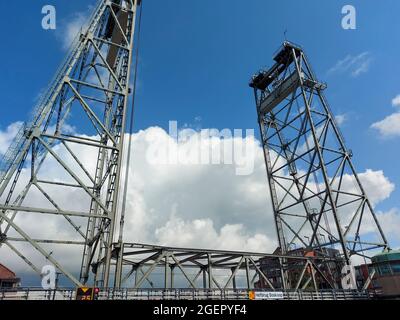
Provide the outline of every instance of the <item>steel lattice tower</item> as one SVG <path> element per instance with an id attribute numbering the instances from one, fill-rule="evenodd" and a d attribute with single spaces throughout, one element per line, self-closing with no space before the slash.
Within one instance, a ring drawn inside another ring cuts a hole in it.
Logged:
<path id="1" fill-rule="evenodd" d="M 329 249 L 339 249 L 345 263 L 350 264 L 352 256 L 358 255 L 364 258 L 370 257 L 371 250 L 388 248 L 388 243 L 376 217 L 373 206 L 368 198 L 352 163 L 352 151 L 346 148 L 344 141 L 323 93 L 327 86 L 318 81 L 314 74 L 303 50 L 292 43 L 285 42 L 274 58 L 275 64 L 268 70 L 261 71 L 253 77 L 250 85 L 254 90 L 270 189 L 279 244 L 282 255 L 299 248 L 305 248 L 316 251 L 322 255 L 329 255 Z M 370 233 L 365 231 L 367 222 Z"/>
<path id="2" fill-rule="evenodd" d="M 140 6 L 140 0 L 101 0 L 89 21 L 87 29 L 82 31 L 74 42 L 66 59 L 57 73 L 55 78 L 35 109 L 32 120 L 23 126 L 1 163 L 0 188 L 1 203 L 0 208 L 0 224 L 1 244 L 10 248 L 36 271 L 41 272 L 34 262 L 15 246 L 16 242 L 28 243 L 76 285 L 81 285 L 91 281 L 100 286 L 108 287 L 110 283 L 112 245 L 115 240 L 117 231 L 123 221 L 118 211 L 122 158 L 126 122 L 128 97 L 130 93 L 129 84 L 135 34 L 136 14 Z M 27 215 L 37 215 L 38 224 L 49 215 L 59 218 L 58 224 L 65 222 L 69 226 L 68 239 L 35 239 L 18 222 L 18 216 Z M 57 254 L 57 245 L 76 245 L 82 247 L 82 260 L 79 278 L 54 258 Z M 57 193 L 63 193 L 67 189 L 86 196 L 79 202 L 80 211 L 66 209 L 55 200 Z M 75 154 L 79 146 L 96 150 L 97 158 L 91 169 Z M 47 165 L 48 161 L 54 161 L 64 172 L 60 177 L 41 176 L 42 169 Z M 49 205 L 45 208 L 34 206 L 27 200 L 34 189 L 47 199 Z M 79 133 L 71 132 L 71 124 L 87 130 Z M 94 273 L 94 279 L 90 279 L 91 268 Z M 70 161 L 64 158 L 66 153 L 70 157 Z M 44 246 L 53 245 L 51 251 Z M 23 179 L 23 175 L 30 177 Z"/>

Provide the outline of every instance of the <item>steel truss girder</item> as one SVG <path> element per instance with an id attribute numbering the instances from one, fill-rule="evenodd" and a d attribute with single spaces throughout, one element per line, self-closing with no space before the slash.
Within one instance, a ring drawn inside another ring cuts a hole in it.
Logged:
<path id="1" fill-rule="evenodd" d="M 335 259 L 327 257 L 310 257 L 235 251 L 211 250 L 157 246 L 153 245 L 133 243 L 124 243 L 121 248 L 120 244 L 114 244 L 114 257 L 119 256 L 121 249 L 123 258 L 122 262 L 124 274 L 122 280 L 122 285 L 127 288 L 142 289 L 144 284 L 147 283 L 154 287 L 154 282 L 151 277 L 160 276 L 165 279 L 163 289 L 178 288 L 184 289 L 185 285 L 191 289 L 211 289 L 216 288 L 223 290 L 238 289 L 238 271 L 244 273 L 244 285 L 247 290 L 256 288 L 255 280 L 258 279 L 264 282 L 270 290 L 284 289 L 282 285 L 273 285 L 270 272 L 280 272 L 281 267 L 287 271 L 306 269 L 300 276 L 296 277 L 296 281 L 303 284 L 306 288 L 311 279 L 314 285 L 312 290 L 318 291 L 322 281 L 326 287 L 334 289 L 329 280 L 322 276 L 317 279 L 312 274 L 322 273 L 320 269 L 321 264 L 328 263 L 335 263 Z M 276 263 L 272 269 L 266 271 L 263 262 L 265 258 Z M 178 285 L 173 280 L 180 275 L 182 284 Z M 198 280 L 203 273 L 203 281 Z M 285 289 L 297 289 L 293 286 Z M 284 260 L 286 265 L 281 264 Z"/>

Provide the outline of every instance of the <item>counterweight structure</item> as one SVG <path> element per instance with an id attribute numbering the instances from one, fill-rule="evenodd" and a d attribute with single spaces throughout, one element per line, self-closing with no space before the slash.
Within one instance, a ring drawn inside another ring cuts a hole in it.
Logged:
<path id="1" fill-rule="evenodd" d="M 111 252 L 116 230 L 123 221 L 118 212 L 118 202 L 128 98 L 130 93 L 129 84 L 137 12 L 140 8 L 140 0 L 105 0 L 100 1 L 86 28 L 76 38 L 68 55 L 50 86 L 38 104 L 29 123 L 24 124 L 1 163 L 0 186 L 1 205 L 0 218 L 1 246 L 7 246 L 39 273 L 42 271 L 26 253 L 33 247 L 48 264 L 52 264 L 76 285 L 80 286 L 88 282 L 92 271 L 94 275 L 92 279 L 97 285 L 108 287 L 110 282 Z M 52 222 L 53 226 L 68 225 L 63 233 L 52 239 L 42 239 L 37 235 L 30 235 L 28 221 L 40 226 L 41 222 Z M 57 255 L 59 246 L 75 246 L 81 246 L 82 257 L 80 275 L 75 267 L 72 271 L 70 262 Z M 76 153 L 83 148 L 96 152 L 97 158 L 86 161 Z M 48 205 L 39 207 L 34 205 L 39 196 L 45 199 Z M 72 199 L 62 199 L 65 190 L 77 196 Z M 59 168 L 57 175 L 48 170 L 51 165 Z M 21 242 L 29 244 L 17 247 Z"/>
<path id="2" fill-rule="evenodd" d="M 334 117 L 323 94 L 327 86 L 317 80 L 302 48 L 286 41 L 273 59 L 275 63 L 270 69 L 261 71 L 252 78 L 250 85 L 254 90 L 272 202 L 280 250 L 283 255 L 304 247 L 317 255 L 330 255 L 332 250 L 339 250 L 344 263 L 350 265 L 352 257 L 370 258 L 373 253 L 388 248 L 388 243 L 376 217 L 373 206 L 367 196 L 357 173 L 352 163 L 352 153 L 346 146 Z"/>

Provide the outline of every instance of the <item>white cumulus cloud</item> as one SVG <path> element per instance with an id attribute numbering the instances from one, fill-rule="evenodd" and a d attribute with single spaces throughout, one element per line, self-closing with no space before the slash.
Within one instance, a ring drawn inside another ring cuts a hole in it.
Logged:
<path id="1" fill-rule="evenodd" d="M 89 6 L 87 10 L 82 12 L 76 12 L 60 23 L 59 29 L 56 34 L 56 36 L 62 44 L 62 48 L 65 50 L 69 49 L 71 45 L 79 33 L 83 32 L 87 29 L 89 21 L 90 14 L 93 10 L 93 6 Z"/>
<path id="2" fill-rule="evenodd" d="M 391 114 L 382 120 L 374 123 L 371 126 L 372 129 L 377 129 L 381 136 L 386 138 L 391 137 L 396 137 L 400 136 L 400 112 L 399 112 Z"/>
<path id="3" fill-rule="evenodd" d="M 336 123 L 340 126 L 342 126 L 348 119 L 348 115 L 346 114 L 340 114 L 335 116 Z"/>
<path id="4" fill-rule="evenodd" d="M 163 245 L 171 245 L 181 247 L 199 247 L 211 249 L 220 249 L 238 251 L 267 252 L 272 252 L 276 247 L 275 241 L 262 234 L 250 234 L 243 224 L 236 224 L 232 225 L 228 224 L 224 225 L 220 230 L 216 230 L 212 219 L 198 219 L 190 221 L 184 221 L 181 219 L 172 219 L 164 226 L 158 229 L 154 232 L 159 243 Z"/>
<path id="5" fill-rule="evenodd" d="M 24 124 L 21 122 L 15 122 L 10 125 L 4 130 L 0 130 L 0 156 L 4 154 L 22 126 Z"/>
<path id="6" fill-rule="evenodd" d="M 373 129 L 378 130 L 381 136 L 385 138 L 396 137 L 400 136 L 400 111 L 398 111 L 386 117 L 382 120 L 376 122 L 371 125 L 372 130 Z M 400 105 L 400 95 L 398 95 L 392 99 L 392 106 L 395 107 L 399 107 Z"/>
<path id="7" fill-rule="evenodd" d="M 255 152 L 253 173 L 249 175 L 237 175 L 235 165 L 218 164 L 214 165 L 176 164 L 153 164 L 147 160 L 147 151 L 151 143 L 173 143 L 175 149 L 187 150 L 192 148 L 187 145 L 197 143 L 194 138 L 182 143 L 172 140 L 166 131 L 156 126 L 133 134 L 133 158 L 130 164 L 130 182 L 128 191 L 127 212 L 124 237 L 126 242 L 138 242 L 172 246 L 264 252 L 272 252 L 276 247 L 275 229 L 262 148 L 257 140 L 242 138 L 249 144 L 254 144 Z M 15 221 L 34 238 L 81 239 L 62 217 L 20 213 Z M 368 194 L 375 205 L 389 197 L 395 187 L 381 171 L 368 170 L 359 175 Z M 45 186 L 47 193 L 51 195 L 61 208 L 73 210 L 87 210 L 88 197 L 79 190 L 66 189 L 62 193 L 50 186 Z M 49 245 L 43 245 L 53 252 L 53 256 L 72 270 L 76 270 L 80 263 L 81 252 L 79 247 L 61 246 L 54 248 Z M 4 246 L 0 249 L 0 261 L 17 271 L 29 270 L 17 256 Z M 73 150 L 90 172 L 94 172 L 96 154 L 94 150 L 74 145 Z M 41 176 L 49 179 L 66 178 L 56 161 L 49 159 Z M 25 203 L 33 206 L 51 208 L 53 206 L 35 189 Z M 22 243 L 14 244 L 40 266 L 48 263 L 30 247 Z M 55 150 L 67 163 L 73 166 L 74 160 L 58 145 Z M 385 226 L 398 219 L 399 213 L 394 210 L 390 217 L 382 215 Z M 82 220 L 74 217 L 73 221 L 85 231 L 85 225 Z M 343 183 L 352 188 L 350 176 L 344 178 Z M 213 144 L 223 144 L 222 139 L 212 137 Z M 29 176 L 25 169 L 20 177 L 26 181 Z M 7 136 L 7 130 L 0 133 L 0 141 Z"/>
<path id="8" fill-rule="evenodd" d="M 399 106 L 400 106 L 400 94 L 396 96 L 396 97 L 392 99 L 392 105 L 396 107 Z"/>

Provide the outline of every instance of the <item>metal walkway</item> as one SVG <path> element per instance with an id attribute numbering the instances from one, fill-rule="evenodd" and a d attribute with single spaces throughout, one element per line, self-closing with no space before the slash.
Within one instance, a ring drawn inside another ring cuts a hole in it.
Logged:
<path id="1" fill-rule="evenodd" d="M 250 300 L 249 291 L 244 289 L 232 290 L 206 289 L 202 290 L 180 289 L 167 290 L 159 289 L 120 289 L 116 290 L 112 289 L 102 290 L 98 293 L 97 300 L 217 300 Z M 295 290 L 282 292 L 281 298 L 277 299 L 264 299 L 267 300 L 364 300 L 373 299 L 373 295 L 365 290 L 364 292 L 340 290 L 312 291 Z M 14 290 L 8 290 L 0 291 L 0 300 L 75 300 L 75 289 L 65 289 L 49 290 L 26 288 L 19 288 Z M 255 293 L 266 293 L 271 291 L 256 290 Z"/>

